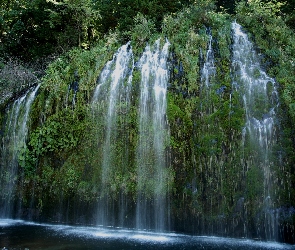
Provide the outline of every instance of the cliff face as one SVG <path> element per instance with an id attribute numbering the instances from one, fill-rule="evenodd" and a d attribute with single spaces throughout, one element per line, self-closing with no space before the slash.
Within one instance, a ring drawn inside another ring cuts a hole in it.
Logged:
<path id="1" fill-rule="evenodd" d="M 111 35 L 95 47 L 87 51 L 76 49 L 57 59 L 49 66 L 32 103 L 28 106 L 22 94 L 2 112 L 1 189 L 10 190 L 2 194 L 0 204 L 2 216 L 15 217 L 72 223 L 97 224 L 145 229 L 170 230 L 203 234 L 256 238 L 294 242 L 295 197 L 294 178 L 294 146 L 292 102 L 292 79 L 288 74 L 283 77 L 283 72 L 291 72 L 292 68 L 285 59 L 292 54 L 292 45 L 288 43 L 272 61 L 272 52 L 259 35 L 248 21 L 258 22 L 254 17 L 236 15 L 242 23 L 253 32 L 252 36 L 226 15 L 194 6 L 174 15 L 164 17 L 161 34 L 152 33 L 153 26 L 144 19 L 138 22 L 134 28 L 131 42 L 120 47 L 115 35 Z M 15 145 L 15 133 L 25 126 L 26 130 L 21 144 Z M 23 117 L 29 107 L 28 120 L 14 117 Z M 8 165 L 12 156 L 14 166 Z M 264 16 L 264 25 L 270 25 Z M 7 185 L 13 178 L 13 186 Z M 148 45 L 144 42 L 150 37 Z"/>

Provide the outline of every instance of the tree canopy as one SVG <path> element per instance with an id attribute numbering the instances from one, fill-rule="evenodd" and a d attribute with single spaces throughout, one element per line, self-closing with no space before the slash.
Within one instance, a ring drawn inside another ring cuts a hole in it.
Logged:
<path id="1" fill-rule="evenodd" d="M 18 0 L 0 0 L 0 57 L 3 58 L 12 56 L 17 57 L 25 61 L 29 61 L 55 53 L 62 53 L 74 47 L 78 47 L 88 48 L 107 33 L 111 30 L 117 30 L 123 34 L 122 39 L 129 39 L 128 33 L 133 27 L 136 21 L 136 17 L 140 12 L 146 19 L 155 23 L 155 28 L 160 32 L 162 25 L 162 21 L 165 15 L 169 14 L 173 14 L 187 6 L 204 2 L 211 2 L 215 4 L 217 10 L 233 14 L 235 9 L 236 3 L 241 1 L 210 0 L 206 1 L 202 0 L 34 0 L 30 1 Z M 294 11 L 295 0 L 291 0 L 282 5 L 280 14 L 294 30 L 295 9 Z M 268 4 L 272 3 L 277 5 L 281 2 L 275 0 L 269 1 L 257 1 L 263 4 Z M 255 0 L 247 2 L 258 2 Z"/>

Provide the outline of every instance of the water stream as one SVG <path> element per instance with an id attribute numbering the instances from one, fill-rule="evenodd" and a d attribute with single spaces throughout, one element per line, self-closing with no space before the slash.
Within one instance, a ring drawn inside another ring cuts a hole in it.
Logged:
<path id="1" fill-rule="evenodd" d="M 243 145 L 245 153 L 244 166 L 244 170 L 249 179 L 247 189 L 254 188 L 250 186 L 252 178 L 261 178 L 260 185 L 261 193 L 257 190 L 255 199 L 258 199 L 257 205 L 262 212 L 261 218 L 256 221 L 255 225 L 260 233 L 270 240 L 277 239 L 277 224 L 274 212 L 275 192 L 276 192 L 274 171 L 275 163 L 273 155 L 273 147 L 277 142 L 276 110 L 279 104 L 275 80 L 267 75 L 260 64 L 259 58 L 247 36 L 240 25 L 235 22 L 232 24 L 233 36 L 233 60 L 232 64 L 233 70 L 233 87 L 239 92 L 242 97 L 245 113 L 246 122 L 243 131 Z"/>
<path id="2" fill-rule="evenodd" d="M 1 172 L 0 183 L 1 187 L 0 202 L 0 217 L 5 218 L 10 218 L 18 211 L 14 211 L 14 205 L 16 194 L 16 189 L 17 181 L 16 177 L 19 170 L 19 156 L 21 152 L 25 149 L 26 145 L 26 141 L 28 130 L 28 125 L 30 109 L 40 85 L 37 86 L 37 87 L 29 89 L 24 95 L 15 100 L 11 107 L 7 111 L 7 116 L 4 133 L 3 142 L 1 150 L 2 159 L 1 164 Z"/>
<path id="3" fill-rule="evenodd" d="M 99 109 L 102 102 L 107 103 L 105 121 L 105 132 L 103 148 L 103 155 L 101 167 L 101 184 L 100 191 L 101 189 L 98 205 L 98 224 L 101 225 L 107 226 L 116 224 L 113 207 L 113 202 L 110 196 L 110 183 L 115 173 L 120 166 L 116 166 L 114 159 L 116 156 L 116 149 L 112 143 L 112 141 L 117 139 L 118 122 L 117 121 L 118 113 L 122 111 L 122 107 L 126 113 L 129 107 L 132 76 L 134 66 L 132 49 L 129 41 L 129 43 L 119 48 L 116 54 L 114 55 L 112 60 L 108 62 L 102 72 L 98 81 L 98 84 L 94 93 L 92 104 L 92 109 L 98 108 Z M 119 211 L 120 217 L 124 218 L 124 206 L 120 206 Z M 124 203 L 124 195 L 122 192 L 121 197 L 121 202 Z M 119 223 L 123 226 L 123 220 Z"/>
<path id="4" fill-rule="evenodd" d="M 167 169 L 168 165 L 165 149 L 165 143 L 169 138 L 169 134 L 167 128 L 166 112 L 167 106 L 166 94 L 167 90 L 168 76 L 167 60 L 169 44 L 167 40 L 162 49 L 160 48 L 160 40 L 157 40 L 152 50 L 148 44 L 139 62 L 139 67 L 141 71 L 140 101 L 139 114 L 139 139 L 137 149 L 137 173 L 138 177 L 137 196 L 136 227 L 139 229 L 144 229 L 153 228 L 159 231 L 167 230 L 168 223 L 169 207 L 167 198 L 168 188 L 168 182 L 169 174 Z"/>

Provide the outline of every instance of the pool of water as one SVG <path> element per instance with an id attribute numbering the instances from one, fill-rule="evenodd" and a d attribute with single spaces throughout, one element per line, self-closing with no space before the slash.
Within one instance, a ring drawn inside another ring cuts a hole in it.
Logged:
<path id="1" fill-rule="evenodd" d="M 17 250 L 25 250 L 40 249 L 45 250 L 94 249 L 121 250 L 146 249 L 164 249 L 191 250 L 195 249 L 210 250 L 216 250 L 237 250 L 280 249 L 284 250 L 295 249 L 295 245 L 290 245 L 273 242 L 264 242 L 245 239 L 222 238 L 220 237 L 193 236 L 170 233 L 156 233 L 144 231 L 129 230 L 117 228 L 87 227 L 58 225 L 44 224 L 40 224 L 18 220 L 0 220 L 0 249 Z"/>

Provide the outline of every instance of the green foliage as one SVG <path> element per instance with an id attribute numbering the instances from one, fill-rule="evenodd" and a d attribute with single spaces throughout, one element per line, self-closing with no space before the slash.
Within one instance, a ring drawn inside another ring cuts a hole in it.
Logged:
<path id="1" fill-rule="evenodd" d="M 180 205 L 175 204 L 177 212 L 182 213 L 188 212 L 197 217 L 204 214 L 206 218 L 214 218 L 218 214 L 228 214 L 232 212 L 236 204 L 243 194 L 245 182 L 237 183 L 236 179 L 241 177 L 241 165 L 242 150 L 240 142 L 242 135 L 242 129 L 244 125 L 244 112 L 239 95 L 232 90 L 232 80 L 230 75 L 231 63 L 231 53 L 230 49 L 231 39 L 231 19 L 226 13 L 216 13 L 212 2 L 202 1 L 174 15 L 169 15 L 164 18 L 162 29 L 169 39 L 175 56 L 171 59 L 174 63 L 171 68 L 172 73 L 171 88 L 168 97 L 168 116 L 171 133 L 171 162 L 175 177 L 173 187 L 176 202 L 182 201 Z M 202 83 L 200 74 L 205 58 L 207 47 L 209 30 L 206 26 L 210 28 L 213 39 L 212 44 L 214 51 L 216 70 L 215 74 L 210 77 L 210 86 L 206 87 Z"/>
<path id="2" fill-rule="evenodd" d="M 287 25 L 294 30 L 295 30 L 295 24 L 294 26 L 295 20 L 295 10 L 294 6 L 295 4 L 294 0 L 290 0 L 286 2 L 285 3 L 285 4 L 282 9 L 283 12 L 286 13 L 286 19 L 285 17 L 286 23 Z"/>
<path id="3" fill-rule="evenodd" d="M 42 127 L 38 127 L 36 130 L 31 133 L 29 143 L 28 143 L 30 151 L 26 151 L 25 153 L 28 154 L 28 158 L 32 158 L 32 160 L 36 162 L 38 158 L 50 152 L 52 152 L 58 155 L 59 153 L 71 150 L 77 147 L 78 143 L 83 137 L 86 125 L 85 120 L 85 110 L 76 111 L 75 113 L 71 110 L 65 109 L 61 112 L 51 116 L 45 123 Z"/>
<path id="4" fill-rule="evenodd" d="M 47 54 L 46 49 L 50 53 L 52 53 L 52 46 L 55 45 L 52 36 L 47 35 L 51 33 L 49 30 L 49 26 L 44 23 L 44 19 L 47 19 L 45 9 L 49 6 L 45 1 L 37 0 L 28 2 L 22 1 L 6 1 L 5 8 L 2 9 L 1 18 L 2 16 L 1 31 L 0 35 L 2 43 L 0 47 L 1 55 L 9 54 L 7 55 L 21 56 L 25 60 L 34 56 Z M 38 48 L 31 46 L 36 43 L 39 44 Z"/>
<path id="5" fill-rule="evenodd" d="M 267 68 L 270 74 L 275 77 L 280 87 L 280 97 L 282 102 L 282 106 L 285 107 L 286 115 L 291 117 L 293 124 L 295 120 L 294 99 L 295 93 L 294 84 L 295 80 L 294 73 L 294 63 L 293 59 L 295 55 L 295 40 L 294 31 L 289 28 L 284 21 L 281 11 L 284 7 L 284 3 L 279 1 L 272 1 L 266 2 L 257 0 L 255 1 L 251 1 L 247 3 L 243 2 L 239 3 L 236 10 L 237 14 L 237 19 L 254 35 L 254 39 L 261 52 L 266 56 L 262 58 L 263 63 L 268 66 Z"/>
<path id="6" fill-rule="evenodd" d="M 22 1 L 6 1 L 10 3 L 6 5 L 1 14 L 2 19 L 0 33 L 2 43 L 0 47 L 1 56 L 17 56 L 26 61 L 30 61 L 34 59 L 55 53 L 60 53 L 68 50 L 75 46 L 89 47 L 91 43 L 97 40 L 100 35 L 97 28 L 100 17 L 92 1 L 88 0 L 55 1 L 36 0 L 28 2 Z"/>
<path id="7" fill-rule="evenodd" d="M 264 1 L 256 0 L 254 1 L 243 1 L 237 4 L 236 13 L 237 20 L 241 24 L 252 34 L 251 36 L 262 56 L 261 60 L 270 75 L 275 77 L 279 93 L 280 107 L 277 114 L 280 125 L 280 135 L 279 140 L 274 147 L 272 161 L 275 163 L 270 168 L 273 183 L 280 188 L 279 195 L 271 193 L 271 198 L 276 197 L 276 207 L 284 203 L 290 204 L 294 204 L 289 197 L 295 194 L 289 187 L 294 185 L 294 177 L 290 177 L 294 174 L 294 156 L 293 158 L 294 146 L 294 129 L 295 116 L 294 101 L 295 91 L 294 84 L 295 80 L 294 75 L 294 70 L 295 42 L 294 31 L 290 27 L 294 28 L 294 25 L 288 22 L 288 18 L 292 19 L 290 16 L 286 18 L 282 11 L 292 13 L 291 2 L 273 1 Z M 247 193 L 252 202 L 247 205 L 251 214 L 255 214 L 264 204 L 256 198 L 261 197 L 266 194 L 262 194 L 258 184 L 263 175 L 260 168 L 264 166 L 263 158 L 262 161 L 248 171 L 247 180 L 247 184 L 248 188 Z M 246 145 L 246 154 L 255 155 L 254 151 L 251 152 L 250 148 Z M 283 153 L 280 151 L 283 147 Z M 286 9 L 288 5 L 288 12 Z M 253 150 L 258 151 L 258 149 Z"/>
<path id="8" fill-rule="evenodd" d="M 134 23 L 134 19 L 138 13 L 142 13 L 148 20 L 152 20 L 155 22 L 157 29 L 159 29 L 164 15 L 168 13 L 174 13 L 181 8 L 189 1 L 185 0 L 180 1 L 170 0 L 154 0 L 150 1 L 144 0 L 139 1 L 127 0 L 122 0 L 118 1 L 116 0 L 108 1 L 100 1 L 99 8 L 101 11 L 102 18 L 104 22 L 101 27 L 102 31 L 106 32 L 111 29 L 118 27 L 120 31 L 126 32 L 127 31 L 132 30 Z"/>
<path id="9" fill-rule="evenodd" d="M 62 32 L 60 32 L 57 36 L 58 45 L 63 47 L 63 49 L 71 48 L 74 46 L 81 46 L 85 48 L 89 47 L 89 43 L 95 40 L 99 36 L 98 32 L 96 28 L 98 20 L 100 19 L 99 12 L 95 10 L 95 6 L 93 2 L 89 0 L 76 0 L 62 1 L 58 2 L 53 0 L 49 0 L 46 2 L 50 3 L 50 8 L 46 10 L 48 13 L 48 20 L 45 20 L 48 22 L 51 29 L 56 30 L 62 28 Z"/>
<path id="10" fill-rule="evenodd" d="M 152 36 L 155 32 L 156 31 L 154 22 L 151 21 L 146 19 L 141 13 L 139 13 L 135 16 L 134 21 L 134 26 L 130 32 L 131 34 L 132 41 L 136 42 L 137 46 L 141 46 L 142 47 L 146 42 L 150 40 Z"/>
<path id="11" fill-rule="evenodd" d="M 69 88 L 73 82 L 77 81 L 79 86 L 79 90 L 76 97 L 78 100 L 77 105 L 85 105 L 89 103 L 92 97 L 92 93 L 96 85 L 99 74 L 106 62 L 112 55 L 117 45 L 117 40 L 115 34 L 111 34 L 110 36 L 106 36 L 105 40 L 102 41 L 101 44 L 88 51 L 80 49 L 74 49 L 70 51 L 64 56 L 60 57 L 47 68 L 46 75 L 43 79 L 43 83 L 41 88 L 47 95 L 46 103 L 44 113 L 45 117 L 57 112 L 63 108 L 67 108 L 73 105 L 73 91 Z M 77 74 L 78 79 L 74 79 Z"/>
<path id="12" fill-rule="evenodd" d="M 259 201 L 263 195 L 263 191 L 261 188 L 261 180 L 263 180 L 263 171 L 255 166 L 251 166 L 253 167 L 251 169 L 247 171 L 246 182 L 247 180 L 247 195 L 249 200 L 253 200 L 257 199 L 257 201 Z"/>

